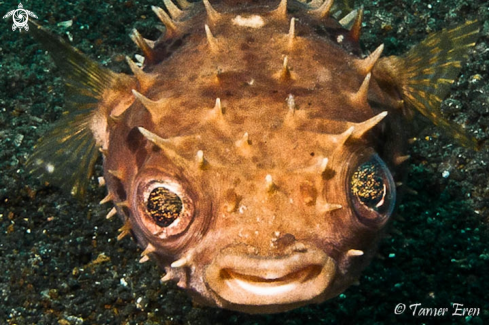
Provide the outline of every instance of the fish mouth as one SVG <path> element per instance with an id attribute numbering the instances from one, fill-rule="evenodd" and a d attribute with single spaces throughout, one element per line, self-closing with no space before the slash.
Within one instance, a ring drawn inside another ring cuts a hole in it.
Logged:
<path id="1" fill-rule="evenodd" d="M 205 274 L 207 284 L 219 297 L 228 302 L 235 305 L 262 306 L 276 306 L 270 312 L 281 312 L 313 301 L 324 294 L 333 282 L 336 271 L 336 264 L 333 259 L 320 250 L 309 250 L 305 252 L 299 252 L 281 257 L 270 257 L 242 255 L 233 252 L 219 254 L 207 268 Z M 230 308 L 240 310 L 246 310 L 246 308 Z M 276 307 L 283 304 L 282 309 Z"/>

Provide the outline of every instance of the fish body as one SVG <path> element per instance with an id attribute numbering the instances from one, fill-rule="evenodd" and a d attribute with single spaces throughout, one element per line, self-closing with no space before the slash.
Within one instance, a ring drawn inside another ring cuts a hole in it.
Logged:
<path id="1" fill-rule="evenodd" d="M 347 3 L 329 1 L 262 3 L 228 1 L 191 3 L 180 0 L 175 3 L 165 1 L 166 9 L 152 8 L 166 27 L 166 32 L 155 42 L 147 41 L 135 30 L 131 36 L 146 57 L 142 68 L 128 59 L 133 75 L 117 74 L 101 67 L 36 25 L 32 33 L 53 55 L 65 73 L 70 93 L 66 116 L 39 144 L 29 162 L 32 172 L 79 195 L 83 194 L 99 151 L 103 154 L 104 178 L 108 193 L 102 203 L 113 202 L 114 208 L 108 215 L 118 214 L 124 223 L 119 239 L 130 233 L 143 250 L 141 261 L 155 260 L 165 272 L 161 281 L 173 281 L 188 292 L 198 303 L 252 313 L 281 312 L 311 303 L 318 303 L 338 295 L 358 279 L 375 254 L 380 240 L 385 234 L 396 206 L 397 186 L 404 180 L 408 131 L 406 120 L 415 109 L 469 146 L 477 146 L 461 129 L 440 118 L 439 107 L 478 34 L 478 22 L 473 22 L 436 33 L 401 57 L 382 57 L 382 44 L 368 56 L 360 51 L 361 9 L 346 15 Z"/>

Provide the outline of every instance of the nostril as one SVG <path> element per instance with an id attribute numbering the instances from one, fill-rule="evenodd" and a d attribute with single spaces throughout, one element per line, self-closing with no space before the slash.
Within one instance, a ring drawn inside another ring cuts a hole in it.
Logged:
<path id="1" fill-rule="evenodd" d="M 295 236 L 289 233 L 286 233 L 279 237 L 276 242 L 277 248 L 282 249 L 284 249 L 292 245 L 296 242 L 296 240 Z"/>

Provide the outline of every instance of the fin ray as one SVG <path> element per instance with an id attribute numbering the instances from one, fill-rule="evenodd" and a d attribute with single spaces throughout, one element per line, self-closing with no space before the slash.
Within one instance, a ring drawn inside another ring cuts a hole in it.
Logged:
<path id="1" fill-rule="evenodd" d="M 67 93 L 63 117 L 56 123 L 54 128 L 41 138 L 27 162 L 27 167 L 30 173 L 49 183 L 60 187 L 79 197 L 84 195 L 98 155 L 98 147 L 91 129 L 90 124 L 104 93 L 117 80 L 117 74 L 100 66 L 64 41 L 29 19 L 31 26 L 30 33 L 50 54 L 64 77 Z"/>
<path id="2" fill-rule="evenodd" d="M 462 64 L 468 57 L 469 49 L 474 46 L 479 36 L 480 25 L 479 21 L 469 21 L 464 24 L 448 30 L 444 30 L 430 35 L 423 41 L 414 47 L 402 57 L 392 57 L 384 58 L 380 65 L 391 70 L 391 77 L 397 85 L 402 94 L 403 99 L 406 103 L 426 117 L 433 123 L 449 133 L 463 145 L 477 149 L 479 145 L 474 137 L 470 137 L 461 126 L 448 120 L 442 116 L 440 107 L 443 100 L 448 94 L 452 85 L 459 75 Z"/>

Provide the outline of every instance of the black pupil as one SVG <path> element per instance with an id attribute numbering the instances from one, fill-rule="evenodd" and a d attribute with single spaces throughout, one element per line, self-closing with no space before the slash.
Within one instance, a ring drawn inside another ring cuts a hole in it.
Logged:
<path id="1" fill-rule="evenodd" d="M 351 193 L 357 197 L 359 201 L 369 208 L 376 210 L 383 205 L 381 201 L 383 200 L 385 192 L 384 184 L 384 180 L 382 176 L 382 167 L 374 162 L 370 161 L 361 165 L 352 176 L 351 181 Z"/>
<path id="2" fill-rule="evenodd" d="M 182 202 L 179 196 L 167 189 L 163 187 L 158 187 L 153 190 L 150 194 L 147 203 L 147 209 L 149 214 L 153 219 L 158 226 L 163 227 L 167 227 L 170 225 L 179 217 L 182 210 Z"/>

